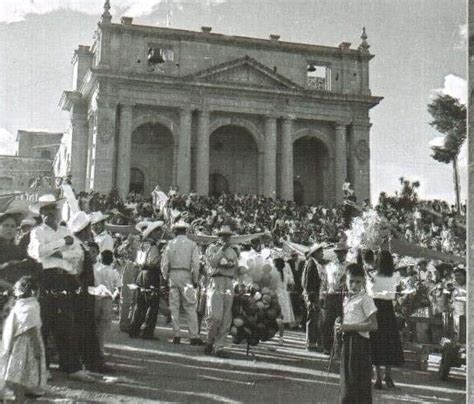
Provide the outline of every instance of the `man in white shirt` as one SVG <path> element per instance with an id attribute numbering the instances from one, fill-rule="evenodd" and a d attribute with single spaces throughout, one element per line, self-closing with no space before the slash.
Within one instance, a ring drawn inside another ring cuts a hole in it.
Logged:
<path id="1" fill-rule="evenodd" d="M 105 222 L 109 217 L 108 215 L 104 215 L 101 211 L 97 212 L 93 212 L 91 215 L 91 220 L 92 228 L 94 236 L 94 240 L 99 246 L 100 253 L 106 250 L 114 251 L 114 240 L 106 230 L 105 227 Z"/>
<path id="2" fill-rule="evenodd" d="M 169 242 L 163 254 L 161 267 L 162 275 L 166 282 L 169 279 L 170 292 L 169 297 L 173 330 L 174 334 L 173 343 L 180 344 L 180 324 L 179 320 L 180 308 L 182 306 L 187 315 L 188 324 L 190 335 L 190 345 L 203 345 L 198 333 L 197 306 L 197 285 L 199 274 L 200 260 L 199 249 L 196 243 L 186 236 L 187 224 L 183 222 L 178 222 L 173 227 L 176 237 Z"/>
<path id="3" fill-rule="evenodd" d="M 345 278 L 346 262 L 347 246 L 343 243 L 339 243 L 334 250 L 337 256 L 335 260 L 326 265 L 322 278 L 322 283 L 320 293 L 320 298 L 322 301 L 323 311 L 322 332 L 322 343 L 325 354 L 330 354 L 334 338 L 334 325 L 337 318 L 342 316 L 343 297 L 343 293 Z"/>
<path id="4" fill-rule="evenodd" d="M 69 230 L 65 227 L 58 225 L 58 202 L 53 194 L 48 194 L 40 197 L 38 202 L 33 206 L 39 210 L 43 223 L 32 230 L 27 253 L 38 262 L 42 264 L 43 269 L 39 278 L 41 289 L 40 299 L 43 337 L 45 342 L 50 332 L 54 338 L 59 357 L 59 368 L 74 379 L 89 382 L 94 380 L 83 371 L 79 356 L 75 331 L 75 298 L 80 286 L 78 278 L 82 270 L 83 252 L 79 244 L 75 242 Z"/>

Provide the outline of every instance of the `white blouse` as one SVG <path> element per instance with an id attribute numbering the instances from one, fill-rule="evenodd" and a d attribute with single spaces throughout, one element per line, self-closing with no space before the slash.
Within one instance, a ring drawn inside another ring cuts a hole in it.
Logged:
<path id="1" fill-rule="evenodd" d="M 376 274 L 372 278 L 367 280 L 367 291 L 368 295 L 374 299 L 389 300 L 395 300 L 396 296 L 396 291 L 397 287 L 400 283 L 400 276 L 398 272 L 394 272 L 392 276 L 389 277 Z"/>

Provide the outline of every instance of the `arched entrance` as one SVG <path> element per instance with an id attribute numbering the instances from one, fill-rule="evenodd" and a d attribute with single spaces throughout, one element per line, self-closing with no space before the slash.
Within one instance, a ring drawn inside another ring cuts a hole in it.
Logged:
<path id="1" fill-rule="evenodd" d="M 140 169 L 136 168 L 131 168 L 130 175 L 130 184 L 129 188 L 130 192 L 141 193 L 143 194 L 144 190 L 145 182 L 145 178 L 144 174 Z"/>
<path id="2" fill-rule="evenodd" d="M 214 173 L 210 175 L 209 182 L 209 195 L 212 196 L 219 196 L 223 194 L 228 194 L 229 192 L 229 185 L 227 179 L 222 174 L 218 173 Z"/>
<path id="3" fill-rule="evenodd" d="M 258 147 L 251 133 L 246 129 L 242 127 L 234 125 L 226 125 L 218 128 L 211 134 L 210 141 L 210 193 L 217 190 L 212 188 L 213 186 L 212 180 L 216 180 L 215 186 L 224 187 L 222 177 L 227 184 L 227 192 L 233 193 L 258 194 Z M 222 178 L 211 176 L 218 173 Z"/>
<path id="4" fill-rule="evenodd" d="M 296 179 L 294 190 L 294 199 L 300 203 L 309 204 L 328 202 L 327 188 L 326 184 L 329 161 L 329 157 L 328 150 L 325 144 L 317 138 L 310 136 L 304 136 L 295 141 L 293 146 L 294 160 L 294 175 Z"/>
<path id="5" fill-rule="evenodd" d="M 135 167 L 141 171 L 143 175 L 143 194 L 149 195 L 156 185 L 159 185 L 163 190 L 167 191 L 172 184 L 173 178 L 174 150 L 174 140 L 171 131 L 164 125 L 157 123 L 145 123 L 133 131 L 132 140 L 131 167 Z M 133 180 L 131 176 L 130 185 L 131 190 Z"/>
<path id="6" fill-rule="evenodd" d="M 304 203 L 304 189 L 303 185 L 299 179 L 296 179 L 294 182 L 294 202 L 298 205 L 303 205 Z"/>

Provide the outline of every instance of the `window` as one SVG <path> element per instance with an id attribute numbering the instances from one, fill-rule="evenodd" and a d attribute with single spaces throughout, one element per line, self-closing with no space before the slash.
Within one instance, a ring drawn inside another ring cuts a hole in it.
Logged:
<path id="1" fill-rule="evenodd" d="M 154 65 L 174 61 L 174 54 L 173 47 L 168 45 L 150 44 L 148 47 L 148 52 L 147 59 L 149 65 Z"/>
<path id="2" fill-rule="evenodd" d="M 310 88 L 315 90 L 330 91 L 331 82 L 330 77 L 330 70 L 328 66 L 309 62 L 306 67 L 307 73 L 307 86 Z"/>
<path id="3" fill-rule="evenodd" d="M 49 159 L 50 161 L 51 157 L 51 151 L 47 150 L 42 150 L 41 153 L 41 158 L 44 159 Z"/>

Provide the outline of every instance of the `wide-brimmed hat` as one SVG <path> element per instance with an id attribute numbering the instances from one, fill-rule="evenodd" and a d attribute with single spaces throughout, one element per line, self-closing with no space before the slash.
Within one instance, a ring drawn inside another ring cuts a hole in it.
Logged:
<path id="1" fill-rule="evenodd" d="M 313 254 L 317 251 L 322 249 L 326 246 L 325 243 L 314 243 L 309 249 L 306 254 L 307 256 L 311 256 Z"/>
<path id="2" fill-rule="evenodd" d="M 34 219 L 30 218 L 25 218 L 27 219 L 23 219 L 20 224 L 20 227 L 28 226 L 32 226 L 36 225 L 37 222 Z"/>
<path id="3" fill-rule="evenodd" d="M 51 194 L 45 194 L 41 196 L 40 196 L 37 202 L 33 204 L 32 203 L 31 209 L 35 212 L 39 212 L 41 208 L 48 206 L 55 205 L 56 205 L 62 200 L 56 198 L 55 195 Z"/>
<path id="4" fill-rule="evenodd" d="M 173 224 L 172 228 L 173 230 L 182 229 L 188 229 L 189 226 L 188 223 L 185 222 L 181 220 Z"/>
<path id="5" fill-rule="evenodd" d="M 218 236 L 229 235 L 233 235 L 234 233 L 231 229 L 229 225 L 223 225 L 219 230 L 217 233 Z"/>
<path id="6" fill-rule="evenodd" d="M 338 251 L 348 251 L 349 248 L 345 242 L 341 241 L 334 247 L 333 251 L 337 252 Z"/>
<path id="7" fill-rule="evenodd" d="M 90 214 L 91 218 L 91 222 L 93 225 L 106 220 L 111 216 L 103 214 L 101 211 L 96 211 L 98 212 L 93 212 Z"/>
<path id="8" fill-rule="evenodd" d="M 139 222 L 135 227 L 142 235 L 145 238 L 149 236 L 153 230 L 163 226 L 165 222 L 161 221 L 152 221 L 154 222 L 146 221 L 142 221 L 144 222 Z"/>
<path id="9" fill-rule="evenodd" d="M 29 209 L 27 201 L 23 200 L 16 200 L 16 199 L 11 201 L 3 214 L 21 215 L 25 216 L 29 214 Z"/>
<path id="10" fill-rule="evenodd" d="M 75 234 L 86 228 L 91 222 L 90 216 L 84 212 L 80 211 L 76 213 L 69 219 L 67 226 L 70 231 Z"/>

